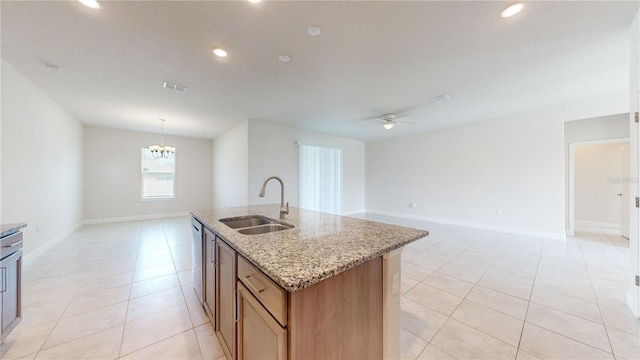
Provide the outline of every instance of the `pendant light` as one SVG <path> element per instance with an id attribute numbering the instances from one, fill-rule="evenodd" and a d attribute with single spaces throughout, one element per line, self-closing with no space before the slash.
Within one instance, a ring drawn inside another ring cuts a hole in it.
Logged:
<path id="1" fill-rule="evenodd" d="M 161 145 L 151 145 L 148 147 L 151 153 L 154 158 L 164 158 L 168 159 L 173 157 L 176 149 L 173 147 L 164 145 L 164 125 L 165 119 L 159 119 L 161 122 L 161 130 L 162 134 Z"/>

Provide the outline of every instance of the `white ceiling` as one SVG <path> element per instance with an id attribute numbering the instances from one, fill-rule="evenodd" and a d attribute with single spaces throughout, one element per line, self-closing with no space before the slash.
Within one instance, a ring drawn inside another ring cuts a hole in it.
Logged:
<path id="1" fill-rule="evenodd" d="M 562 113 L 566 120 L 628 112 L 629 66 L 629 27 L 639 7 L 638 1 L 568 1 L 528 2 L 522 12 L 509 20 L 498 17 L 506 1 L 265 1 L 257 6 L 246 1 L 104 1 L 102 10 L 92 10 L 75 1 L 0 1 L 2 56 L 85 124 L 159 132 L 158 118 L 165 118 L 166 133 L 212 139 L 237 123 L 249 119 L 260 119 L 366 141 L 492 119 L 528 119 Z M 389 112 L 412 115 L 413 125 L 397 126 L 389 131 L 362 120 Z M 209 52 L 212 45 L 221 45 L 231 53 L 227 59 L 218 59 Z M 187 93 L 178 93 L 162 88 L 163 80 L 187 86 Z M 311 25 L 321 26 L 322 34 L 313 38 L 306 30 Z M 451 100 L 435 104 L 430 97 L 447 93 Z M 46 70 L 46 63 L 62 67 L 61 73 Z M 285 64 L 277 59 L 280 54 L 288 54 L 292 60 Z"/>

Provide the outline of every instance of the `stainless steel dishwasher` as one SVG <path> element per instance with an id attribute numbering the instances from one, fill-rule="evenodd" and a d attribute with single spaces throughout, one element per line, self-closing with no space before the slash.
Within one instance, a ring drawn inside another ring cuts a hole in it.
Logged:
<path id="1" fill-rule="evenodd" d="M 199 221 L 192 217 L 191 221 L 192 229 L 192 272 L 194 288 L 196 294 L 201 305 L 203 304 L 203 270 L 204 272 L 203 263 L 203 226 Z"/>
<path id="2" fill-rule="evenodd" d="M 22 309 L 21 305 L 22 299 L 21 284 L 23 251 L 22 253 L 23 236 L 22 232 L 16 232 L 0 239 L 0 309 L 1 307 L 0 317 L 2 340 L 13 330 L 22 319 Z"/>

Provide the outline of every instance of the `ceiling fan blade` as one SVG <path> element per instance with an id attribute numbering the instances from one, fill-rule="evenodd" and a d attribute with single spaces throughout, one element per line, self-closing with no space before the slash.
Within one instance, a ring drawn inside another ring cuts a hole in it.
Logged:
<path id="1" fill-rule="evenodd" d="M 375 126 L 379 126 L 384 124 L 382 123 L 368 123 L 370 124 L 366 124 L 360 125 L 364 127 Z"/>
<path id="2" fill-rule="evenodd" d="M 415 124 L 415 122 L 401 121 L 396 121 L 396 123 L 405 124 L 411 124 L 411 125 Z"/>
<path id="3" fill-rule="evenodd" d="M 385 120 L 380 117 L 370 117 L 368 118 L 362 118 L 357 120 L 360 122 L 374 121 L 379 121 L 384 122 Z"/>
<path id="4" fill-rule="evenodd" d="M 406 116 L 397 117 L 396 116 L 395 121 L 398 121 L 411 118 L 413 116 L 411 115 L 404 115 Z"/>

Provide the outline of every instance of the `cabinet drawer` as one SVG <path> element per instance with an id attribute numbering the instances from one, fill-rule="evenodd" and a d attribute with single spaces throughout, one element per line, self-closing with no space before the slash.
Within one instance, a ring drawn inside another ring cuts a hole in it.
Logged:
<path id="1" fill-rule="evenodd" d="M 247 261 L 242 256 L 238 256 L 238 278 L 248 289 L 263 305 L 283 327 L 287 325 L 287 292 L 275 283 Z"/>

